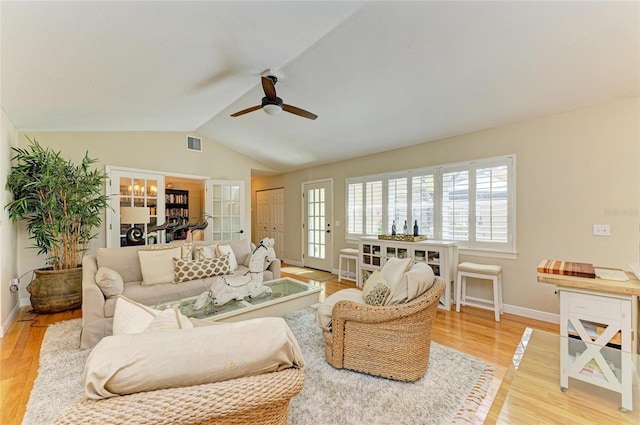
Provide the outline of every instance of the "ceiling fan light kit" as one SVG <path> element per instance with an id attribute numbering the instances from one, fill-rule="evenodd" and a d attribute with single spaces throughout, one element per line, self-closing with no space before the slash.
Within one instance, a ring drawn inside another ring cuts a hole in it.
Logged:
<path id="1" fill-rule="evenodd" d="M 233 117 L 237 117 L 254 111 L 262 108 L 266 114 L 273 115 L 277 115 L 283 110 L 289 113 L 309 119 L 313 120 L 317 119 L 317 115 L 297 107 L 290 105 L 284 104 L 282 99 L 276 96 L 275 84 L 278 80 L 278 77 L 271 75 L 261 76 L 263 90 L 265 95 L 262 99 L 261 105 L 248 108 L 230 115 Z"/>

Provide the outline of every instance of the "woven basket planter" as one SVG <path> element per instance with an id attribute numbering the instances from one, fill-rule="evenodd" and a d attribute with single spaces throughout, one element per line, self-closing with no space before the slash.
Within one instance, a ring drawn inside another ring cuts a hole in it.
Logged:
<path id="1" fill-rule="evenodd" d="M 82 301 L 82 267 L 73 269 L 63 270 L 39 269 L 34 271 L 35 277 L 28 285 L 26 289 L 31 294 L 30 299 L 33 310 L 39 313 L 54 313 L 73 309 L 81 307 Z"/>

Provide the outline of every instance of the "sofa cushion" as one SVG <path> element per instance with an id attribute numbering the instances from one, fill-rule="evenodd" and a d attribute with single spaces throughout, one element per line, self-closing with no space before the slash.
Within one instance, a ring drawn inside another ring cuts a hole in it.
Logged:
<path id="1" fill-rule="evenodd" d="M 172 282 L 174 275 L 174 267 L 173 258 L 181 258 L 181 246 L 162 249 L 139 250 L 138 254 L 142 276 L 142 285 L 152 285 L 160 283 Z"/>
<path id="2" fill-rule="evenodd" d="M 107 298 L 122 294 L 124 287 L 123 277 L 116 271 L 107 267 L 100 267 L 96 273 L 95 279 L 96 283 L 106 298 Z"/>
<path id="3" fill-rule="evenodd" d="M 175 283 L 179 283 L 209 277 L 229 274 L 231 270 L 230 268 L 228 255 L 210 259 L 192 260 L 174 259 L 174 276 L 172 282 Z"/>
<path id="4" fill-rule="evenodd" d="M 390 288 L 383 276 L 380 272 L 376 270 L 368 278 L 362 290 L 363 299 L 366 304 L 379 306 L 384 304 L 390 293 Z"/>
<path id="5" fill-rule="evenodd" d="M 85 364 L 83 381 L 86 398 L 99 399 L 159 389 L 185 387 L 278 371 L 293 367 L 304 368 L 304 359 L 294 336 L 283 318 L 269 317 L 211 326 L 204 326 L 181 330 L 172 330 L 154 334 L 149 333 L 109 336 L 102 339 L 91 352 Z"/>
<path id="6" fill-rule="evenodd" d="M 363 298 L 361 289 L 349 288 L 336 292 L 325 299 L 318 307 L 316 313 L 316 321 L 320 328 L 326 331 L 331 331 L 332 316 L 333 306 L 340 301 L 346 300 L 347 301 L 352 301 L 360 304 L 364 304 Z"/>
<path id="7" fill-rule="evenodd" d="M 424 263 L 415 263 L 403 276 L 400 281 L 395 287 L 391 289 L 391 293 L 384 304 L 391 305 L 405 303 L 410 301 L 421 295 L 429 289 L 433 284 L 435 277 L 434 273 L 431 267 Z"/>
<path id="8" fill-rule="evenodd" d="M 231 271 L 237 270 L 238 266 L 238 262 L 231 246 L 227 245 L 218 244 L 217 249 L 219 256 L 228 256 L 229 264 Z"/>
<path id="9" fill-rule="evenodd" d="M 184 298 L 196 296 L 209 289 L 213 282 L 212 278 L 205 278 L 174 284 L 170 281 L 150 286 L 144 286 L 139 282 L 133 282 L 125 283 L 123 295 L 130 299 L 145 305 L 152 306 L 161 303 L 178 300 Z"/>
<path id="10" fill-rule="evenodd" d="M 141 281 L 142 277 L 139 258 L 136 252 L 142 247 L 119 247 L 117 248 L 98 248 L 96 252 L 96 260 L 98 268 L 102 267 L 106 267 L 116 271 L 120 274 L 124 282 Z"/>

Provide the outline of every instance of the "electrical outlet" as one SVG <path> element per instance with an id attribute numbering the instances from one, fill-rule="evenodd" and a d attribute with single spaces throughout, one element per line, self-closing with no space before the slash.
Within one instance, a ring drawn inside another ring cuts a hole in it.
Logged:
<path id="1" fill-rule="evenodd" d="M 12 293 L 16 293 L 19 289 L 19 279 L 17 278 L 13 278 L 12 280 L 11 278 L 10 288 L 10 292 Z"/>
<path id="2" fill-rule="evenodd" d="M 594 224 L 593 227 L 593 235 L 596 236 L 610 236 L 610 226 L 607 224 Z"/>

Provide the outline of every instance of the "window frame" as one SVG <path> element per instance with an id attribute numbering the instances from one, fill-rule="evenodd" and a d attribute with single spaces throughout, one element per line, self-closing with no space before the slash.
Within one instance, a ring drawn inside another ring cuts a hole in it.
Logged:
<path id="1" fill-rule="evenodd" d="M 467 196 L 468 204 L 468 240 L 456 240 L 460 249 L 478 252 L 496 253 L 496 255 L 516 253 L 516 158 L 515 154 L 414 169 L 393 171 L 389 173 L 355 177 L 349 177 L 345 179 L 345 203 L 347 207 L 345 213 L 346 218 L 345 235 L 347 239 L 358 239 L 362 237 L 369 237 L 378 235 L 365 232 L 367 216 L 366 182 L 382 181 L 382 227 L 390 232 L 392 220 L 389 211 L 389 181 L 400 178 L 405 178 L 407 186 L 407 219 L 409 228 L 412 229 L 415 218 L 413 218 L 413 181 L 415 177 L 433 175 L 434 185 L 433 216 L 434 236 L 429 235 L 429 239 L 442 240 L 453 240 L 443 238 L 443 180 L 445 173 L 453 171 L 468 171 L 468 192 Z M 477 204 L 476 191 L 476 171 L 481 169 L 507 166 L 506 192 L 506 208 L 507 212 L 506 223 L 507 228 L 506 242 L 477 240 L 476 211 Z M 359 234 L 348 231 L 352 228 L 350 220 L 355 215 L 349 209 L 348 196 L 351 185 L 362 185 L 363 200 L 361 221 L 363 225 Z M 404 223 L 396 223 L 397 232 L 401 234 Z"/>

